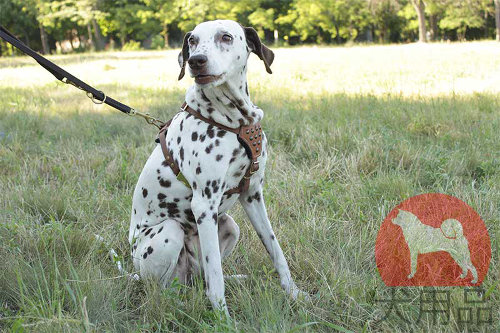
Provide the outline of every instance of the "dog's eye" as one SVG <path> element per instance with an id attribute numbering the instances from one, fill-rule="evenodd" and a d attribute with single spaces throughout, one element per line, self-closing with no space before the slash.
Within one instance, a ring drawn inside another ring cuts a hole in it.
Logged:
<path id="1" fill-rule="evenodd" d="M 190 37 L 188 40 L 188 42 L 190 45 L 194 45 L 196 42 L 194 37 Z"/>
<path id="2" fill-rule="evenodd" d="M 233 38 L 232 36 L 228 34 L 224 34 L 221 39 L 222 39 L 222 41 L 226 42 L 230 42 L 234 39 Z"/>

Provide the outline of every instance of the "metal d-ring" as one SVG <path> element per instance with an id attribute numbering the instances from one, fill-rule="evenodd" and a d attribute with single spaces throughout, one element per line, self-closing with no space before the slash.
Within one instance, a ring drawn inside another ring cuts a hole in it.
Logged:
<path id="1" fill-rule="evenodd" d="M 91 99 L 94 104 L 103 104 L 106 100 L 107 97 L 105 93 L 101 91 L 98 91 L 103 94 L 104 97 L 103 100 L 100 100 L 96 97 L 90 92 L 88 92 L 86 93 L 87 97 Z"/>

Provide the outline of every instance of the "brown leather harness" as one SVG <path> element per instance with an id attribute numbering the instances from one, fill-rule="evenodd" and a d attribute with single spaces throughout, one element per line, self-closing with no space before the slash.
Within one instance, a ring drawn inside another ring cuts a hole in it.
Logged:
<path id="1" fill-rule="evenodd" d="M 211 119 L 205 117 L 190 107 L 189 107 L 185 101 L 181 107 L 181 112 L 187 112 L 199 119 L 207 123 L 217 127 L 223 130 L 231 132 L 236 134 L 238 140 L 245 150 L 247 155 L 251 162 L 246 172 L 237 187 L 228 190 L 223 194 L 228 195 L 244 192 L 248 190 L 251 176 L 259 170 L 259 166 L 258 157 L 260 157 L 262 150 L 262 130 L 260 122 L 252 125 L 233 128 L 220 124 Z M 175 176 L 189 186 L 189 183 L 185 179 L 181 172 L 179 167 L 166 145 L 166 137 L 168 129 L 172 121 L 172 118 L 161 128 L 158 135 L 161 148 L 166 161 L 172 170 Z"/>

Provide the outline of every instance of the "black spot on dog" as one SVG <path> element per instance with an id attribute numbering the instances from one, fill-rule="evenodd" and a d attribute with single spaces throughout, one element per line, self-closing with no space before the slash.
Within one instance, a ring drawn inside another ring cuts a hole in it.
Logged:
<path id="1" fill-rule="evenodd" d="M 143 255 L 143 259 L 146 259 L 148 254 L 147 253 L 146 251 Z"/>
<path id="2" fill-rule="evenodd" d="M 205 212 L 203 212 L 200 216 L 197 222 L 199 224 L 200 224 L 204 221 L 203 220 L 206 216 Z"/>
<path id="3" fill-rule="evenodd" d="M 180 131 L 183 131 L 183 121 L 185 120 L 182 120 L 180 124 Z"/>
<path id="4" fill-rule="evenodd" d="M 178 202 L 181 200 L 178 198 L 174 198 L 173 202 L 174 200 L 174 202 Z"/>
<path id="5" fill-rule="evenodd" d="M 215 224 L 217 224 L 217 216 L 218 218 L 217 213 L 215 213 L 212 215 L 213 221 L 214 219 Z"/>
<path id="6" fill-rule="evenodd" d="M 192 187 L 195 191 L 197 188 L 197 184 L 194 180 L 193 182 Z"/>
<path id="7" fill-rule="evenodd" d="M 241 172 L 237 172 L 232 175 L 237 178 L 238 178 L 242 176 L 242 173 Z"/>
<path id="8" fill-rule="evenodd" d="M 228 122 L 232 123 L 233 121 L 230 117 L 226 115 L 226 118 Z"/>
<path id="9" fill-rule="evenodd" d="M 150 228 L 146 231 L 145 236 L 147 236 L 151 233 L 152 229 L 153 228 Z"/>
<path id="10" fill-rule="evenodd" d="M 157 233 L 159 234 L 159 232 L 160 234 L 163 229 L 163 225 L 162 228 L 161 226 Z"/>
<path id="11" fill-rule="evenodd" d="M 134 216 L 136 213 L 136 209 L 134 207 Z"/>
<path id="12" fill-rule="evenodd" d="M 162 218 L 166 216 L 164 213 L 160 213 L 160 217 L 162 217 Z"/>
<path id="13" fill-rule="evenodd" d="M 169 240 L 167 239 L 166 238 L 164 242 L 167 243 L 168 243 Z"/>
<path id="14" fill-rule="evenodd" d="M 211 192 L 209 187 L 205 187 L 204 192 L 208 199 L 212 198 L 211 197 Z"/>
<path id="15" fill-rule="evenodd" d="M 153 253 L 153 249 L 150 245 L 147 249 L 148 256 L 149 255 L 152 253 Z"/>
<path id="16" fill-rule="evenodd" d="M 192 209 L 185 209 L 184 211 L 184 215 L 185 214 L 188 221 L 193 222 L 195 221 L 195 218 L 191 210 Z"/>
<path id="17" fill-rule="evenodd" d="M 225 130 L 219 130 L 217 133 L 217 137 L 221 138 L 225 136 L 226 132 Z"/>
<path id="18" fill-rule="evenodd" d="M 191 137 L 192 141 L 196 141 L 198 138 L 198 134 L 197 132 L 193 132 Z"/>
<path id="19" fill-rule="evenodd" d="M 210 145 L 206 147 L 205 151 L 207 154 L 211 154 L 210 153 L 213 148 L 213 144 L 210 144 Z"/>
<path id="20" fill-rule="evenodd" d="M 167 188 L 171 186 L 171 182 L 169 180 L 165 180 L 162 178 L 159 180 L 160 186 L 165 187 Z"/>
<path id="21" fill-rule="evenodd" d="M 202 99 L 207 102 L 211 102 L 210 101 L 205 94 L 202 88 L 201 93 Z M 198 105 L 199 107 L 199 104 Z"/>
<path id="22" fill-rule="evenodd" d="M 156 234 L 157 233 L 151 233 L 150 238 L 152 239 Z"/>
<path id="23" fill-rule="evenodd" d="M 180 153 L 180 158 L 183 162 L 184 158 L 184 150 L 182 146 L 180 149 L 179 155 Z"/>
<path id="24" fill-rule="evenodd" d="M 271 235 L 271 239 L 274 240 L 275 238 L 275 237 L 272 233 Z"/>
<path id="25" fill-rule="evenodd" d="M 209 125 L 207 129 L 207 135 L 211 138 L 213 138 L 215 134 L 214 127 L 213 125 Z"/>
<path id="26" fill-rule="evenodd" d="M 206 137 L 207 136 L 202 134 L 199 136 L 200 142 L 204 142 L 204 141 Z"/>
<path id="27" fill-rule="evenodd" d="M 180 144 L 181 140 L 181 137 L 177 137 L 177 144 Z"/>
<path id="28" fill-rule="evenodd" d="M 142 194 L 144 198 L 147 197 L 148 193 L 148 190 L 144 188 L 142 190 Z"/>
<path id="29" fill-rule="evenodd" d="M 214 108 L 210 107 L 208 107 L 207 110 L 208 113 L 210 114 L 214 112 L 215 111 Z"/>
<path id="30" fill-rule="evenodd" d="M 201 172 L 201 168 L 199 165 L 196 169 L 196 174 L 200 174 Z"/>
<path id="31" fill-rule="evenodd" d="M 147 215 L 151 215 L 152 211 L 148 210 L 147 213 Z"/>
<path id="32" fill-rule="evenodd" d="M 158 200 L 164 200 L 166 197 L 166 195 L 162 193 L 158 193 L 158 197 L 157 195 Z"/>
<path id="33" fill-rule="evenodd" d="M 216 156 L 216 161 L 220 161 L 223 157 L 223 155 L 219 154 L 217 155 Z"/>

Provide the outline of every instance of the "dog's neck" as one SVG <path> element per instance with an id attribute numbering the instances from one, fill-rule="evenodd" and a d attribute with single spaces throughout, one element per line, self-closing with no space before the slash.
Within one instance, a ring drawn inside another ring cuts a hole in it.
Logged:
<path id="1" fill-rule="evenodd" d="M 195 84 L 189 88 L 186 94 L 186 101 L 189 106 L 200 113 L 203 116 L 227 127 L 236 128 L 253 124 L 259 122 L 263 116 L 263 111 L 252 103 L 248 91 L 248 86 L 246 78 L 246 68 L 232 77 L 227 77 L 225 82 L 218 86 L 206 86 Z"/>

